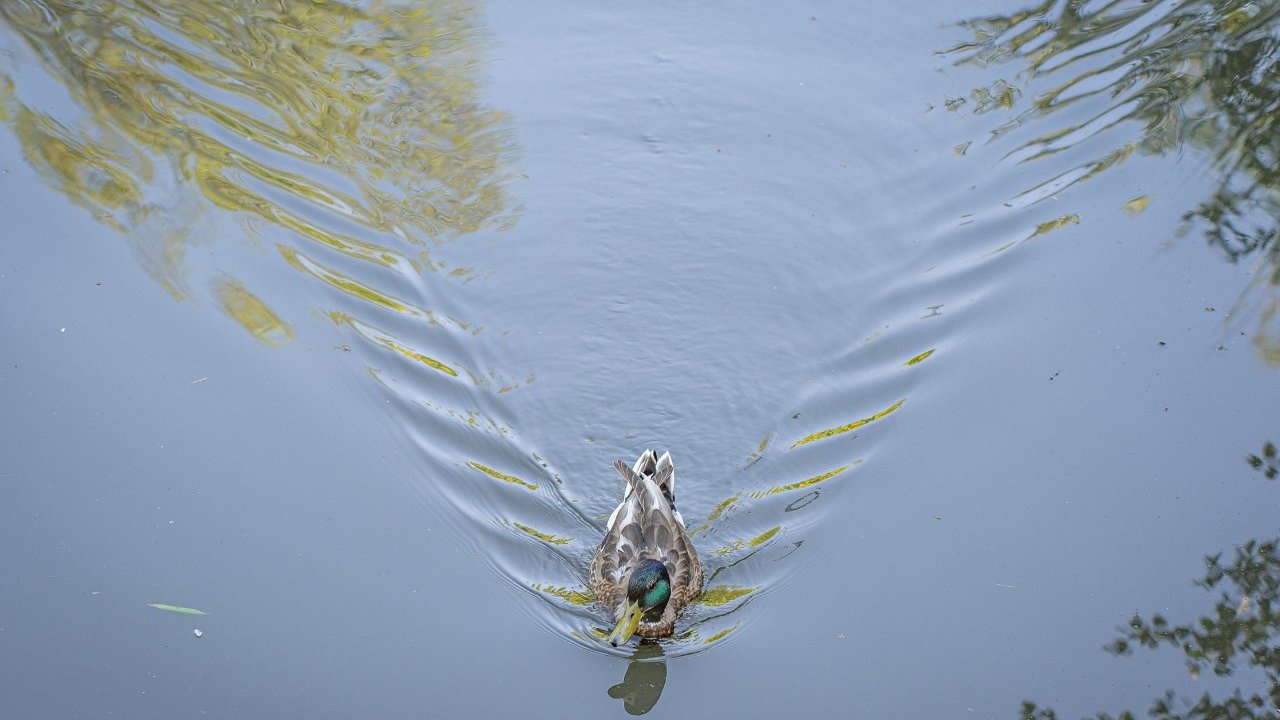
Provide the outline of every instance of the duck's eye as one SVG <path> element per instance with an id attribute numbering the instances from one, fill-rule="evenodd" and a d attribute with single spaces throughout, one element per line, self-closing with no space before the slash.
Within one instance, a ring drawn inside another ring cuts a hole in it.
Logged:
<path id="1" fill-rule="evenodd" d="M 655 578 L 651 580 L 650 580 L 647 586 L 647 590 L 651 590 L 655 588 L 657 583 L 657 579 Z"/>

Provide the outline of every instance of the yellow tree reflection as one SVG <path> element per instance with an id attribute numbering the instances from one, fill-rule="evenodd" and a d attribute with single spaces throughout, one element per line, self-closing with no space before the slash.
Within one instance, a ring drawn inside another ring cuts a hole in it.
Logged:
<path id="1" fill-rule="evenodd" d="M 53 186 L 130 239 L 144 269 L 175 298 L 192 294 L 184 262 L 190 243 L 201 239 L 202 221 L 216 210 L 229 212 L 244 223 L 277 227 L 293 244 L 318 246 L 341 261 L 411 273 L 440 267 L 419 257 L 426 241 L 440 242 L 509 220 L 502 167 L 511 151 L 502 114 L 479 103 L 476 76 L 478 35 L 471 6 L 444 1 L 400 6 L 381 1 L 351 5 L 334 2 L 263 3 L 252 0 L 13 0 L 0 4 L 0 20 L 39 58 L 45 76 L 23 87 L 0 67 L 0 117 L 18 136 L 27 159 Z M 60 86 L 74 111 L 52 114 L 24 96 Z"/>

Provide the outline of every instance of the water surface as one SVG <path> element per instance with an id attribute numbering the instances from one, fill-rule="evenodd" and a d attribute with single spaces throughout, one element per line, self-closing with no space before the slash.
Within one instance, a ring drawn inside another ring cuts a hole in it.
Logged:
<path id="1" fill-rule="evenodd" d="M 1067 716 L 1145 708 L 1168 687 L 1189 698 L 1263 686 L 1255 670 L 1220 679 L 1171 653 L 1107 654 L 1135 614 L 1190 620 L 1211 610 L 1199 559 L 1272 534 L 1275 490 L 1245 461 L 1276 437 L 1277 8 L 1271 3 L 911 4 L 890 6 L 533 8 L 522 3 L 302 4 L 24 1 L 0 6 L 0 168 L 10 232 L 2 262 L 0 553 L 0 676 L 13 711 L 29 716 L 400 716 L 517 712 L 538 717 L 639 713 L 1014 717 L 1025 700 Z M 586 567 L 621 488 L 609 465 L 654 446 L 676 457 L 680 504 L 707 567 L 707 591 L 665 643 L 615 652 L 598 639 L 607 622 L 584 586 Z M 208 615 L 163 612 L 148 602 L 198 608 Z"/>

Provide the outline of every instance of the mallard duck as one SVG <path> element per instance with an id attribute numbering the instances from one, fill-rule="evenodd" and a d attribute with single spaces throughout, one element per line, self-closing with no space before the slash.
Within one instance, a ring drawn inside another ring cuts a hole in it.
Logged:
<path id="1" fill-rule="evenodd" d="M 620 459 L 613 465 L 627 482 L 623 500 L 610 516 L 605 535 L 592 561 L 589 582 L 592 592 L 610 613 L 616 625 L 608 639 L 612 646 L 624 644 L 635 634 L 643 638 L 666 637 L 672 635 L 678 614 L 701 592 L 703 573 L 696 551 L 674 502 L 674 467 L 669 452 L 658 457 L 654 450 L 646 450 L 630 468 Z"/>

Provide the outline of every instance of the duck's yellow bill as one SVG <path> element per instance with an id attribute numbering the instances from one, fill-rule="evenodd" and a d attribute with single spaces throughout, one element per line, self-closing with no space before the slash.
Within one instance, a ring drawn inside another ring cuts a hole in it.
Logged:
<path id="1" fill-rule="evenodd" d="M 627 643 L 635 632 L 641 620 L 643 614 L 637 602 L 629 602 L 625 608 L 620 619 L 608 639 L 611 645 L 615 647 Z"/>

